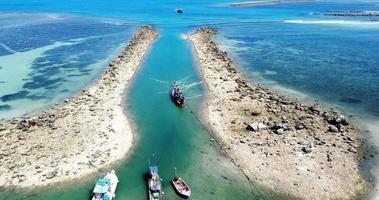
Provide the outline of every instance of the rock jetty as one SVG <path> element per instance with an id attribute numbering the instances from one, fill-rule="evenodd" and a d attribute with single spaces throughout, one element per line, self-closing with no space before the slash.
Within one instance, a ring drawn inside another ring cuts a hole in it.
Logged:
<path id="1" fill-rule="evenodd" d="M 323 15 L 330 16 L 335 16 L 352 17 L 358 17 L 362 16 L 369 17 L 378 17 L 379 15 L 379 11 L 330 11 L 326 13 Z"/>
<path id="2" fill-rule="evenodd" d="M 134 35 L 127 47 L 110 63 L 108 68 L 95 84 L 84 90 L 78 95 L 65 100 L 62 104 L 53 107 L 45 111 L 31 116 L 27 115 L 23 117 L 0 122 L 0 187 L 6 187 L 10 186 L 23 187 L 43 185 L 79 178 L 95 171 L 102 167 L 106 167 L 118 160 L 124 158 L 132 146 L 133 138 L 131 126 L 124 111 L 123 100 L 125 90 L 152 43 L 159 36 L 151 26 L 146 26 L 139 29 Z"/>
<path id="3" fill-rule="evenodd" d="M 212 36 L 216 34 L 215 30 L 207 28 L 202 28 L 188 36 L 194 47 L 200 66 L 200 70 L 209 91 L 209 95 L 205 110 L 204 117 L 221 146 L 251 181 L 280 193 L 290 195 L 292 199 L 350 199 L 367 191 L 370 186 L 361 173 L 360 166 L 362 154 L 361 149 L 364 141 L 360 136 L 357 129 L 352 126 L 346 117 L 332 110 L 325 109 L 318 104 L 308 105 L 296 99 L 282 96 L 260 86 L 249 83 L 225 52 L 218 47 L 217 43 L 212 40 Z"/>

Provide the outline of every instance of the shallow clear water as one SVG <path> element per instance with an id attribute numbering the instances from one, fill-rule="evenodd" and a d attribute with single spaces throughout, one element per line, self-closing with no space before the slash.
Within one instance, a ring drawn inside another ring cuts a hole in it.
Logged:
<path id="1" fill-rule="evenodd" d="M 74 93 L 78 92 L 102 73 L 106 65 L 119 51 L 123 44 L 130 39 L 132 32 L 135 28 L 135 24 L 121 24 L 115 25 L 99 20 L 49 14 L 0 14 L 0 22 L 6 22 L 0 25 L 0 48 L 0 119 L 7 118 L 40 109 L 61 101 Z"/>
<path id="2" fill-rule="evenodd" d="M 146 199 L 146 187 L 144 176 L 148 166 L 148 161 L 159 166 L 161 178 L 163 178 L 163 183 L 166 199 L 179 199 L 171 187 L 169 181 L 174 175 L 174 167 L 176 167 L 178 175 L 184 177 L 190 185 L 193 193 L 193 199 L 273 199 L 275 196 L 250 184 L 242 173 L 222 154 L 217 145 L 210 141 L 211 136 L 196 117 L 201 99 L 188 100 L 188 109 L 180 109 L 171 102 L 169 95 L 170 85 L 152 80 L 158 77 L 167 81 L 186 78 L 186 82 L 200 82 L 191 55 L 191 50 L 189 46 L 181 37 L 182 33 L 172 29 L 163 29 L 163 36 L 154 45 L 137 77 L 131 87 L 126 104 L 135 122 L 138 135 L 138 142 L 133 154 L 127 162 L 118 166 L 117 171 L 120 181 L 117 193 L 117 199 Z M 90 193 L 92 185 L 88 181 L 74 187 L 64 186 L 53 192 L 47 192 L 43 190 L 32 195 L 28 192 L 22 193 L 4 192 L 2 198 L 7 199 L 86 199 Z M 204 93 L 201 87 L 186 90 L 186 95 L 194 96 Z M 168 59 L 167 55 L 174 55 Z"/>
<path id="3" fill-rule="evenodd" d="M 161 37 L 155 44 L 141 70 L 134 81 L 127 100 L 128 110 L 135 122 L 139 138 L 134 152 L 126 162 L 118 165 L 118 174 L 121 178 L 117 199 L 145 199 L 145 185 L 142 177 L 147 167 L 147 158 L 159 165 L 168 199 L 177 199 L 167 182 L 173 174 L 173 167 L 177 167 L 180 174 L 187 179 L 194 191 L 194 199 L 279 199 L 271 193 L 250 185 L 239 171 L 210 140 L 211 136 L 197 119 L 202 98 L 191 98 L 188 110 L 181 110 L 172 105 L 168 97 L 169 85 L 151 80 L 156 79 L 169 81 L 183 78 L 189 75 L 188 82 L 199 81 L 190 48 L 182 38 L 184 34 L 202 25 L 217 27 L 221 34 L 216 38 L 232 56 L 251 80 L 284 93 L 308 99 L 315 99 L 352 115 L 372 144 L 379 145 L 378 116 L 379 91 L 378 64 L 379 28 L 378 17 L 333 17 L 320 15 L 331 10 L 379 10 L 379 3 L 374 1 L 350 2 L 345 1 L 290 4 L 249 8 L 229 8 L 222 5 L 230 0 L 160 1 L 100 1 L 70 0 L 54 2 L 47 0 L 14 0 L 0 3 L 0 119 L 16 116 L 46 108 L 80 91 L 95 80 L 104 71 L 107 62 L 119 52 L 139 25 L 149 23 L 156 25 L 160 31 Z M 73 187 L 67 185 L 33 191 L 2 191 L 0 199 L 83 199 L 88 197 L 96 177 L 89 177 Z M 379 177 L 378 162 L 375 157 L 368 165 L 373 177 Z M 186 96 L 195 96 L 204 93 L 203 88 L 196 87 L 186 92 Z M 177 7 L 184 7 L 185 13 L 181 15 L 174 13 Z M 375 190 L 370 197 L 377 197 Z"/>
<path id="4" fill-rule="evenodd" d="M 261 84 L 285 95 L 294 96 L 309 102 L 320 102 L 326 106 L 340 110 L 351 117 L 362 131 L 363 136 L 368 138 L 369 146 L 375 148 L 370 150 L 370 154 L 375 156 L 364 163 L 365 172 L 376 178 L 379 177 L 377 151 L 379 140 L 379 111 L 378 107 L 379 99 L 379 45 L 379 24 L 370 18 L 342 18 L 334 19 L 313 16 L 305 18 L 300 16 L 297 20 L 289 20 L 265 22 L 249 22 L 224 25 L 217 25 L 220 33 L 216 39 L 226 51 L 230 53 L 240 68 L 252 82 Z M 346 8 L 339 4 L 331 8 L 324 6 L 317 7 L 312 12 L 318 12 L 329 9 L 349 9 L 358 10 L 366 5 L 350 5 Z M 378 188 L 369 196 L 376 199 Z"/>

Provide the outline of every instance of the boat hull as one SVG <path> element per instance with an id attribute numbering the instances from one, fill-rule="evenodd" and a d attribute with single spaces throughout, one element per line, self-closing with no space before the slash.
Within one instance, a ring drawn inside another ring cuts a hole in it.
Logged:
<path id="1" fill-rule="evenodd" d="M 158 167 L 156 166 L 150 166 L 149 169 L 148 173 L 146 175 L 147 185 L 148 199 L 151 200 L 163 200 L 163 197 L 164 193 L 162 190 L 161 180 L 158 173 Z"/>
<path id="2" fill-rule="evenodd" d="M 185 103 L 184 98 L 182 101 L 178 98 L 175 96 L 175 89 L 172 89 L 171 93 L 170 94 L 171 99 L 177 106 L 181 107 L 185 107 Z"/>
<path id="3" fill-rule="evenodd" d="M 178 178 L 174 178 L 171 182 L 175 190 L 178 195 L 184 198 L 189 198 L 191 195 L 191 190 L 188 186 L 184 180 L 179 177 Z"/>
<path id="4" fill-rule="evenodd" d="M 98 180 L 91 197 L 92 200 L 111 200 L 115 198 L 115 194 L 117 186 L 119 181 L 118 178 L 113 170 L 112 171 L 108 173 L 102 178 Z"/>

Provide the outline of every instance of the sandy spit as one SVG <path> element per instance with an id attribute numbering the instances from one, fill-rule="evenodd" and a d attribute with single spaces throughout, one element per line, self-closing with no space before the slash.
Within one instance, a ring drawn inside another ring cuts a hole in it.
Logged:
<path id="1" fill-rule="evenodd" d="M 204 111 L 205 120 L 223 149 L 224 149 L 236 164 L 254 184 L 258 184 L 277 192 L 291 196 L 291 199 L 353 199 L 367 192 L 372 186 L 366 180 L 361 173 L 362 146 L 365 141 L 359 134 L 359 130 L 350 124 L 347 118 L 332 110 L 328 110 L 318 104 L 308 105 L 296 99 L 281 96 L 269 90 L 248 82 L 244 75 L 240 73 L 226 52 L 222 51 L 212 39 L 217 31 L 207 28 L 201 28 L 188 36 L 194 47 L 202 75 L 208 89 L 209 95 Z M 257 131 L 257 125 L 261 128 Z"/>
<path id="2" fill-rule="evenodd" d="M 77 179 L 96 171 L 100 168 L 108 166 L 126 156 L 132 146 L 133 140 L 132 128 L 127 116 L 124 112 L 123 97 L 129 82 L 141 63 L 146 52 L 158 36 L 155 30 L 150 26 L 144 26 L 137 31 L 128 45 L 110 64 L 103 76 L 99 78 L 95 84 L 84 90 L 78 95 L 65 100 L 63 104 L 55 106 L 43 112 L 6 121 L 0 122 L 0 187 L 24 187 L 45 185 L 73 179 Z"/>

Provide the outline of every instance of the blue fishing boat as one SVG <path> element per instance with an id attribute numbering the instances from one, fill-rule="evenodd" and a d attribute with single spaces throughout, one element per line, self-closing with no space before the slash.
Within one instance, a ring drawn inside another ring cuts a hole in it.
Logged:
<path id="1" fill-rule="evenodd" d="M 161 180 L 158 173 L 158 167 L 156 166 L 149 166 L 148 175 L 147 173 L 148 192 L 148 196 L 149 200 L 163 200 L 164 191 L 163 193 L 162 188 Z"/>
<path id="2" fill-rule="evenodd" d="M 96 184 L 93 190 L 92 195 L 92 200 L 111 200 L 115 198 L 115 193 L 117 186 L 118 182 L 119 182 L 114 170 L 110 171 L 112 172 L 107 173 L 102 177 L 96 181 Z"/>

